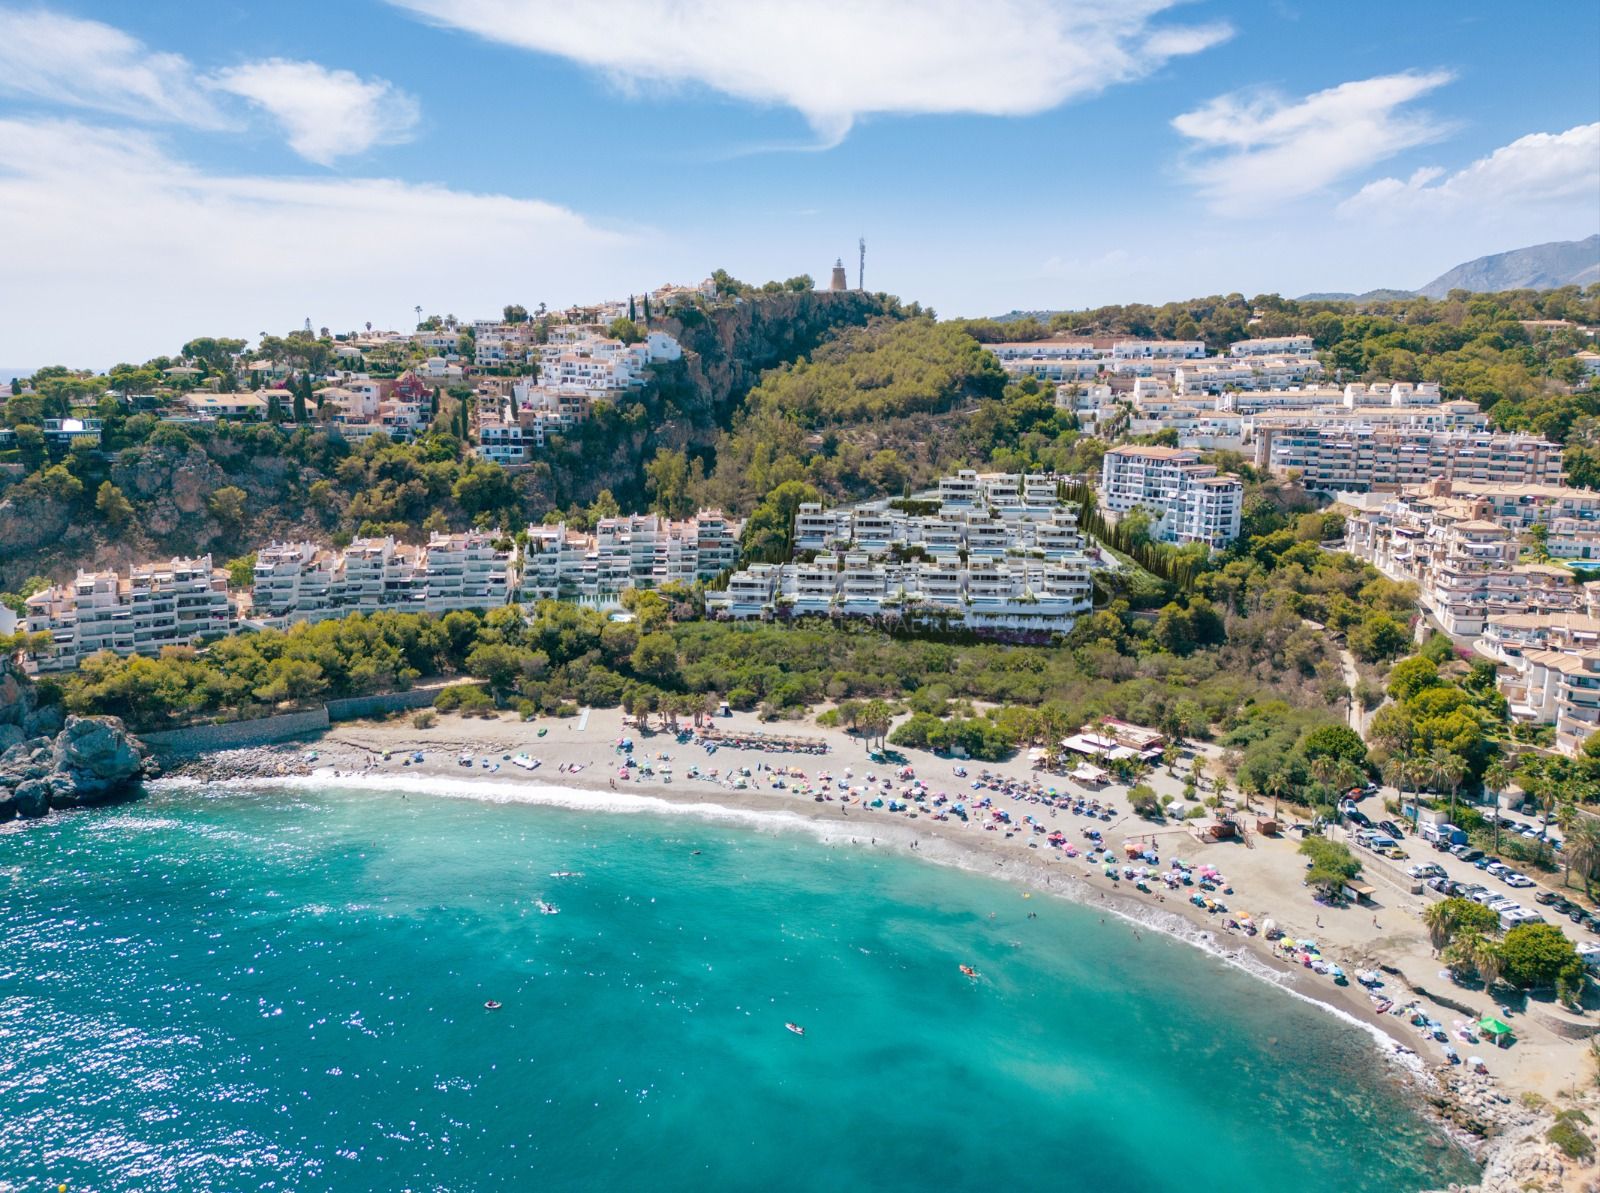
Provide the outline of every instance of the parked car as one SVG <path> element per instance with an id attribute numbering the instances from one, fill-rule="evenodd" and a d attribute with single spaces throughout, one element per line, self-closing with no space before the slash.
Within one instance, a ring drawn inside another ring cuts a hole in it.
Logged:
<path id="1" fill-rule="evenodd" d="M 1535 885 L 1534 881 L 1523 874 L 1516 872 L 1510 872 L 1504 876 L 1504 880 L 1507 885 L 1514 888 L 1527 888 Z"/>
<path id="2" fill-rule="evenodd" d="M 1404 836 L 1404 832 L 1401 827 L 1391 820 L 1386 819 L 1379 822 L 1379 827 L 1392 836 L 1398 839 Z"/>
<path id="3" fill-rule="evenodd" d="M 1448 897 L 1458 893 L 1460 888 L 1459 884 L 1443 875 L 1429 878 L 1424 882 L 1426 886 Z"/>
<path id="4" fill-rule="evenodd" d="M 1449 851 L 1455 856 L 1466 862 L 1474 863 L 1483 857 L 1483 851 L 1467 845 L 1458 845 Z"/>
<path id="5" fill-rule="evenodd" d="M 1559 908 L 1570 901 L 1555 891 L 1542 890 L 1534 896 L 1536 903 Z"/>
<path id="6" fill-rule="evenodd" d="M 1502 864 L 1501 859 L 1491 856 L 1484 856 L 1474 860 L 1475 867 L 1481 870 L 1487 870 L 1489 866 L 1497 864 Z"/>
<path id="7" fill-rule="evenodd" d="M 1410 855 L 1402 848 L 1397 845 L 1390 845 L 1389 847 L 1379 850 L 1383 855 L 1395 860 L 1404 860 L 1408 859 Z"/>
<path id="8" fill-rule="evenodd" d="M 1371 828 L 1372 824 L 1371 820 L 1358 810 L 1351 808 L 1346 813 L 1347 819 L 1356 824 L 1364 828 Z"/>
<path id="9" fill-rule="evenodd" d="M 1444 875 L 1445 871 L 1438 863 L 1429 862 L 1411 865 L 1407 871 L 1408 875 L 1414 878 L 1423 879 Z"/>
<path id="10" fill-rule="evenodd" d="M 1495 861 L 1484 867 L 1485 872 L 1495 877 L 1504 878 L 1512 872 L 1508 866 L 1503 862 L 1499 861 Z"/>

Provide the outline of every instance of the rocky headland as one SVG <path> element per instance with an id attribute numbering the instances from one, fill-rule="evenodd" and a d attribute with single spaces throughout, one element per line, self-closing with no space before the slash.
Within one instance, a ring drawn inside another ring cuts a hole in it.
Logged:
<path id="1" fill-rule="evenodd" d="M 52 810 L 104 803 L 124 796 L 142 779 L 160 773 L 147 748 L 115 718 L 90 718 L 67 715 L 58 704 L 40 704 L 37 688 L 27 678 L 0 663 L 0 822 L 42 816 Z"/>

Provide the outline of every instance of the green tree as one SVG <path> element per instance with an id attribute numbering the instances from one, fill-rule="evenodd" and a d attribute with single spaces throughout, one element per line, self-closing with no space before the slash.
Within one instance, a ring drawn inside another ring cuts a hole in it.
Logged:
<path id="1" fill-rule="evenodd" d="M 1306 734 L 1301 743 L 1301 752 L 1309 760 L 1325 757 L 1346 761 L 1358 767 L 1366 765 L 1367 747 L 1358 733 L 1343 724 L 1329 724 L 1320 726 Z"/>
<path id="2" fill-rule="evenodd" d="M 229 560 L 225 566 L 229 576 L 230 589 L 235 592 L 250 591 L 253 587 L 254 568 L 257 561 L 257 554 L 252 552 L 245 555 Z"/>
<path id="3" fill-rule="evenodd" d="M 752 513 L 744 528 L 742 547 L 747 559 L 780 563 L 788 558 L 792 547 L 794 518 L 801 504 L 821 501 L 820 494 L 813 486 L 799 481 L 786 481 L 773 489 Z"/>
<path id="4" fill-rule="evenodd" d="M 1439 683 L 1438 669 L 1430 659 L 1419 655 L 1406 658 L 1395 664 L 1389 675 L 1388 692 L 1397 701 L 1404 702 L 1411 699 L 1423 690 Z"/>
<path id="5" fill-rule="evenodd" d="M 678 662 L 676 645 L 671 635 L 663 632 L 642 634 L 632 655 L 630 666 L 636 674 L 662 684 L 675 680 L 677 676 Z"/>
<path id="6" fill-rule="evenodd" d="M 625 344 L 632 344 L 640 342 L 644 337 L 644 332 L 632 318 L 619 318 L 612 321 L 608 328 L 608 333 L 611 338 L 621 341 Z"/>
<path id="7" fill-rule="evenodd" d="M 892 723 L 893 711 L 888 703 L 880 699 L 874 699 L 866 702 L 861 708 L 858 719 L 858 723 L 867 736 L 869 748 L 873 739 L 877 739 L 880 745 L 885 744 L 883 740 Z"/>
<path id="8" fill-rule="evenodd" d="M 1307 884 L 1331 895 L 1361 874 L 1362 865 L 1345 845 L 1317 836 L 1307 836 L 1300 844 L 1298 852 L 1310 860 L 1304 878 Z"/>
<path id="9" fill-rule="evenodd" d="M 1513 986 L 1524 989 L 1540 989 L 1554 987 L 1558 978 L 1575 965 L 1581 973 L 1582 963 L 1573 944 L 1556 925 L 1541 923 L 1525 923 L 1514 926 L 1507 932 L 1498 949 L 1503 979 Z"/>
<path id="10" fill-rule="evenodd" d="M 236 486 L 225 486 L 214 491 L 207 499 L 207 509 L 220 522 L 231 525 L 237 525 L 242 522 L 245 516 L 248 496 L 244 490 Z"/>
<path id="11" fill-rule="evenodd" d="M 99 487 L 96 497 L 96 510 L 110 527 L 121 529 L 131 519 L 134 513 L 133 507 L 119 487 L 109 481 L 103 481 Z"/>

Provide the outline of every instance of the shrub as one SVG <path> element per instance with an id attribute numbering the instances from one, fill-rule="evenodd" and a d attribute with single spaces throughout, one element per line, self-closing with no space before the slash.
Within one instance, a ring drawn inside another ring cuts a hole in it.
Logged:
<path id="1" fill-rule="evenodd" d="M 1154 790 L 1150 786 L 1141 783 L 1131 788 L 1128 794 L 1133 811 L 1138 815 L 1147 819 L 1157 819 L 1161 812 L 1161 803 Z"/>
<path id="2" fill-rule="evenodd" d="M 410 721 L 415 728 L 423 730 L 431 728 L 437 723 L 437 714 L 432 710 L 425 710 L 414 712 Z"/>
<path id="3" fill-rule="evenodd" d="M 1546 1139 L 1557 1147 L 1570 1159 L 1585 1159 L 1594 1153 L 1594 1144 L 1584 1132 L 1571 1122 L 1559 1117 L 1546 1132 Z"/>

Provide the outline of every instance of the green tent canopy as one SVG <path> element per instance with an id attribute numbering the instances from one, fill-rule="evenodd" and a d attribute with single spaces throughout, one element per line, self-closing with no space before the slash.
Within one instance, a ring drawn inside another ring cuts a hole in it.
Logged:
<path id="1" fill-rule="evenodd" d="M 1479 1030 L 1485 1034 L 1497 1037 L 1513 1035 L 1512 1027 L 1493 1017 L 1486 1016 L 1479 1021 L 1478 1026 Z"/>

